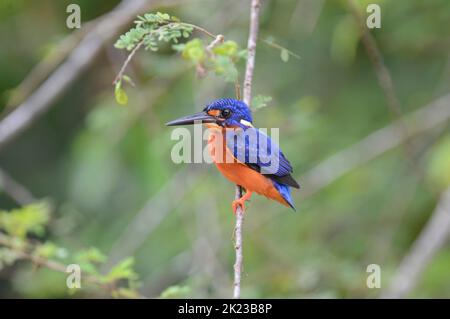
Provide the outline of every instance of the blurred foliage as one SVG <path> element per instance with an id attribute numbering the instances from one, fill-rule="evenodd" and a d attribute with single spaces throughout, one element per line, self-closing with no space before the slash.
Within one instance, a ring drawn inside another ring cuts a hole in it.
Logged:
<path id="1" fill-rule="evenodd" d="M 153 10 L 168 13 L 138 18 L 140 25 L 130 22 L 130 28 L 163 29 L 146 41 L 150 50 L 156 40 L 158 53 L 140 52 L 134 56 L 119 87 L 111 88 L 110 84 L 130 51 L 145 34 L 141 29 L 125 35 L 117 42 L 124 50 L 116 50 L 112 41 L 80 78 L 55 103 L 52 109 L 0 152 L 0 167 L 39 198 L 50 198 L 52 206 L 41 201 L 24 207 L 11 199 L 2 183 L 0 226 L 2 235 L 22 239 L 9 242 L 15 249 L 0 245 L 0 297 L 67 297 L 66 274 L 22 262 L 18 250 L 64 264 L 80 263 L 83 270 L 100 281 L 100 285 L 90 285 L 76 292 L 75 297 L 136 297 L 138 293 L 148 297 L 230 297 L 234 254 L 231 237 L 235 223 L 230 208 L 234 188 L 210 165 L 192 164 L 176 165 L 170 161 L 171 131 L 164 126 L 168 120 L 200 110 L 216 97 L 235 97 L 234 84 L 222 81 L 242 74 L 248 31 L 248 4 L 242 1 L 193 1 L 185 4 Z M 363 298 L 379 296 L 380 290 L 366 288 L 366 265 L 376 263 L 382 268 L 382 288 L 386 288 L 393 273 L 434 209 L 440 193 L 450 182 L 449 124 L 410 139 L 419 172 L 413 172 L 403 150 L 395 149 L 352 171 L 311 197 L 303 198 L 308 186 L 301 183 L 303 174 L 320 162 L 392 122 L 392 118 L 345 1 L 287 0 L 265 2 L 262 11 L 260 37 L 257 48 L 253 94 L 259 109 L 254 115 L 254 125 L 260 127 L 280 127 L 280 145 L 293 165 L 295 174 L 303 188 L 293 193 L 297 214 L 259 196 L 252 199 L 245 222 L 245 262 L 242 296 L 252 298 L 277 297 Z M 419 109 L 450 90 L 449 30 L 450 2 L 445 0 L 410 1 L 379 0 L 382 10 L 382 28 L 372 31 L 390 71 L 405 114 Z M 74 1 L 1 1 L 0 8 L 0 35 L 4 43 L 15 43 L 0 50 L 0 109 L 5 112 L 11 95 L 36 64 L 55 50 L 64 38 L 72 32 L 65 27 L 65 7 Z M 430 264 L 411 297 L 450 297 L 448 271 L 450 261 L 448 244 Z M 212 59 L 205 50 L 212 39 L 202 35 L 189 39 L 168 28 L 166 22 L 181 25 L 174 15 L 225 37 L 225 43 L 214 48 Z M 82 24 L 109 11 L 120 1 L 80 1 Z M 186 63 L 205 71 L 201 80 L 196 77 Z M 365 16 L 364 5 L 372 1 L 358 1 Z M 136 85 L 123 91 L 132 78 Z M 128 107 L 118 107 L 116 102 L 128 102 Z"/>
<path id="2" fill-rule="evenodd" d="M 14 209 L 9 212 L 5 211 L 0 211 L 0 227 L 6 232 L 13 236 L 23 239 L 27 233 L 38 235 L 42 235 L 44 232 L 44 227 L 49 220 L 49 214 L 50 210 L 49 205 L 45 202 L 25 206 L 19 209 Z"/>
<path id="3" fill-rule="evenodd" d="M 96 247 L 76 252 L 73 257 L 68 256 L 67 250 L 58 246 L 54 243 L 49 241 L 38 243 L 28 240 L 27 235 L 36 235 L 43 238 L 45 227 L 49 223 L 50 207 L 46 202 L 40 202 L 9 211 L 0 211 L 0 243 L 3 247 L 0 251 L 0 271 L 6 267 L 21 259 L 26 259 L 40 267 L 47 268 L 56 272 L 67 272 L 64 262 L 69 261 L 78 265 L 82 268 L 81 279 L 103 289 L 113 297 L 122 298 L 136 298 L 141 297 L 137 291 L 138 283 L 138 276 L 133 268 L 134 264 L 134 258 L 127 258 L 112 266 L 111 270 L 103 276 L 98 267 L 106 262 L 106 257 Z M 60 280 L 58 285 L 65 286 L 65 280 Z M 75 290 L 69 290 L 68 293 L 73 294 Z M 126 281 L 125 285 L 120 281 Z"/>

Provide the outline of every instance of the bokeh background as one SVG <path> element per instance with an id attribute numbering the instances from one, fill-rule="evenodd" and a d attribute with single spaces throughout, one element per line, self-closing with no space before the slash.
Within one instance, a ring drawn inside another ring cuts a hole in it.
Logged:
<path id="1" fill-rule="evenodd" d="M 300 56 L 283 62 L 278 49 L 258 41 L 253 93 L 272 96 L 273 100 L 254 114 L 256 127 L 280 127 L 280 145 L 291 162 L 302 189 L 293 193 L 297 212 L 254 195 L 246 215 L 244 231 L 244 271 L 241 296 L 253 298 L 373 298 L 388 293 L 406 256 L 413 254 L 425 255 L 421 269 L 408 279 L 415 283 L 398 297 L 450 297 L 450 251 L 446 241 L 449 225 L 437 222 L 442 242 L 436 247 L 411 250 L 439 206 L 445 208 L 444 194 L 450 183 L 450 128 L 447 115 L 438 115 L 436 123 L 426 124 L 437 111 L 431 109 L 435 100 L 441 101 L 441 111 L 450 109 L 450 31 L 450 2 L 445 0 L 356 1 L 364 18 L 367 3 L 378 3 L 382 10 L 382 28 L 370 31 L 393 83 L 381 86 L 374 64 L 360 36 L 360 29 L 346 0 L 266 0 L 262 6 L 260 39 L 270 39 Z M 51 202 L 51 217 L 43 233 L 31 236 L 33 241 L 49 241 L 71 253 L 94 246 L 108 257 L 99 269 L 105 273 L 116 261 L 133 256 L 141 295 L 156 298 L 169 289 L 169 295 L 189 297 L 231 297 L 234 256 L 233 239 L 234 217 L 230 208 L 235 188 L 208 164 L 174 164 L 171 160 L 171 129 L 164 125 L 165 121 L 200 110 L 215 97 L 234 97 L 234 87 L 213 74 L 199 80 L 193 68 L 168 46 L 155 53 L 140 51 L 127 69 L 137 85 L 126 89 L 130 99 L 127 107 L 116 104 L 112 82 L 127 54 L 112 47 L 117 37 L 132 25 L 132 18 L 112 31 L 113 37 L 105 41 L 84 70 L 74 70 L 76 77 L 25 130 L 0 147 L 1 186 L 0 205 L 4 215 L 37 199 Z M 40 85 L 92 31 L 101 16 L 113 10 L 120 1 L 1 0 L 0 5 L 0 97 L 1 121 L 31 98 Z M 149 0 L 147 10 L 168 12 L 246 46 L 249 17 L 249 1 L 190 0 L 171 2 L 169 7 Z M 64 274 L 20 260 L 10 263 L 0 263 L 0 297 L 61 298 L 73 296 L 66 287 Z M 66 5 L 76 3 L 81 6 L 82 30 L 71 30 L 66 27 Z M 381 289 L 369 289 L 366 284 L 368 264 L 381 266 Z M 103 291 L 79 289 L 74 295 L 83 298 L 106 296 Z M 66 265 L 72 260 L 61 253 L 53 257 Z M 394 93 L 399 102 L 388 101 L 385 86 Z M 370 140 L 368 135 L 401 123 Z"/>

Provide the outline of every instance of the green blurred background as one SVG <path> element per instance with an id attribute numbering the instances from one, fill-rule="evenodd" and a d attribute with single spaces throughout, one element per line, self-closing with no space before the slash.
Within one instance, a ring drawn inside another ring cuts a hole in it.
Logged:
<path id="1" fill-rule="evenodd" d="M 408 152 L 400 146 L 384 153 L 308 196 L 308 180 L 303 183 L 302 176 L 324 160 L 393 122 L 395 118 L 388 106 L 346 1 L 328 0 L 266 0 L 262 8 L 260 39 L 270 38 L 302 57 L 283 62 L 277 49 L 258 41 L 253 93 L 273 96 L 270 104 L 254 113 L 254 125 L 261 127 L 280 127 L 280 145 L 291 162 L 302 189 L 293 193 L 297 213 L 262 197 L 254 196 L 246 214 L 244 233 L 244 268 L 242 296 L 251 298 L 376 297 L 387 287 L 399 264 L 435 209 L 440 195 L 450 185 L 450 128 L 447 122 L 410 139 Z M 53 206 L 51 220 L 43 238 L 72 251 L 95 246 L 111 258 L 103 267 L 106 272 L 111 262 L 134 255 L 142 295 L 156 297 L 173 285 L 188 297 L 231 297 L 234 254 L 232 239 L 234 219 L 230 206 L 235 188 L 209 164 L 174 164 L 170 159 L 171 147 L 176 143 L 170 139 L 171 129 L 163 125 L 169 120 L 202 109 L 206 103 L 217 97 L 234 97 L 234 87 L 213 75 L 198 80 L 192 67 L 167 46 L 157 53 L 139 52 L 127 71 L 137 83 L 134 88 L 127 87 L 129 102 L 126 107 L 116 104 L 111 83 L 127 54 L 113 47 L 116 38 L 133 22 L 107 43 L 85 71 L 33 125 L 0 150 L 0 168 L 31 192 L 35 198 L 49 200 Z M 372 31 L 392 76 L 403 115 L 417 110 L 450 91 L 450 2 L 446 0 L 360 1 L 361 6 L 371 2 L 381 4 L 383 28 Z M 0 108 L 5 116 L 15 105 L 11 101 L 17 88 L 37 63 L 50 55 L 67 36 L 74 32 L 66 27 L 66 6 L 70 3 L 80 4 L 83 24 L 113 9 L 119 1 L 1 0 L 0 5 Z M 168 12 L 247 46 L 249 6 L 247 1 L 192 0 L 167 7 L 161 6 L 150 10 Z M 0 269 L 0 297 L 68 297 L 64 275 L 22 261 Z M 430 261 L 409 297 L 450 297 L 450 249 L 444 246 Z M 368 289 L 366 266 L 378 263 L 382 271 L 382 289 Z M 0 209 L 8 210 L 22 206 L 2 191 L 0 195 Z M 76 297 L 95 297 L 103 294 L 81 289 Z"/>

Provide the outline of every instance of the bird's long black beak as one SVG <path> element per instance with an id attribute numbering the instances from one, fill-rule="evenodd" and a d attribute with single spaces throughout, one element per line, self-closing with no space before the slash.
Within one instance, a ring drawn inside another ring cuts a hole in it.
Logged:
<path id="1" fill-rule="evenodd" d="M 208 123 L 215 123 L 216 119 L 212 116 L 208 114 L 205 112 L 201 112 L 186 116 L 171 121 L 165 124 L 168 126 L 187 125 L 191 125 L 195 122 Z"/>

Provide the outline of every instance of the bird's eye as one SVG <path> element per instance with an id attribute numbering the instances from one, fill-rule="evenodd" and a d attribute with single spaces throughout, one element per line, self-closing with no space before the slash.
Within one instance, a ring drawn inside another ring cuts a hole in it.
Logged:
<path id="1" fill-rule="evenodd" d="M 221 113 L 221 115 L 223 118 L 227 118 L 231 116 L 231 112 L 230 109 L 223 109 Z"/>

